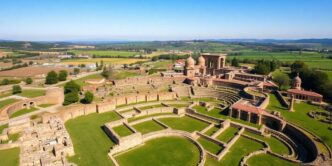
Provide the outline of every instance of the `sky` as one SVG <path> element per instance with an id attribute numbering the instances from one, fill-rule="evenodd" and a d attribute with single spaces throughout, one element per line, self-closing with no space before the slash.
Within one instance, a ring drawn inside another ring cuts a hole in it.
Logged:
<path id="1" fill-rule="evenodd" d="M 314 38 L 332 38 L 332 0 L 0 0 L 0 39 L 40 41 L 63 41 L 74 40 L 95 41 L 118 40 L 180 40 L 203 39 L 285 39 Z"/>

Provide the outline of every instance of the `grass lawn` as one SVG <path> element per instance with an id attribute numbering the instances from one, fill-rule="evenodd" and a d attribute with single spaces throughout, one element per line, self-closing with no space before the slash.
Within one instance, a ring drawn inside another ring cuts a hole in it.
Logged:
<path id="1" fill-rule="evenodd" d="M 14 142 L 18 140 L 20 138 L 21 134 L 22 133 L 16 133 L 14 134 L 9 134 L 8 136 L 8 140 L 1 142 L 2 144 L 7 143 L 10 141 Z"/>
<path id="2" fill-rule="evenodd" d="M 274 137 L 266 137 L 249 132 L 245 131 L 244 134 L 248 135 L 255 138 L 263 141 L 267 143 L 270 147 L 272 151 L 272 152 L 277 153 L 283 155 L 283 154 L 287 155 L 290 154 L 290 151 L 288 147 L 281 141 Z"/>
<path id="3" fill-rule="evenodd" d="M 112 79 L 117 79 L 115 80 L 123 79 L 131 77 L 134 77 L 140 75 L 136 72 L 134 71 L 124 70 L 120 70 L 122 71 L 118 71 L 114 72 L 111 78 Z"/>
<path id="4" fill-rule="evenodd" d="M 129 135 L 133 133 L 128 127 L 122 124 L 122 125 L 117 126 L 112 129 L 121 137 L 124 137 Z"/>
<path id="5" fill-rule="evenodd" d="M 174 113 L 157 113 L 155 114 L 151 114 L 142 116 L 134 117 L 128 119 L 128 122 L 132 122 L 138 120 L 146 118 L 151 117 L 162 115 L 171 115 Z"/>
<path id="6" fill-rule="evenodd" d="M 295 111 L 296 112 L 289 112 L 285 107 L 281 107 L 281 105 L 279 101 L 276 97 L 272 97 L 275 95 L 270 95 L 270 103 L 266 109 L 271 110 L 271 108 L 277 108 L 272 110 L 280 111 L 282 116 L 288 121 L 298 125 L 312 132 L 317 135 L 327 143 L 330 148 L 332 148 L 332 137 L 331 130 L 327 129 L 330 125 L 326 123 L 324 123 L 309 117 L 307 112 L 314 111 L 325 111 L 318 107 L 313 105 L 301 102 L 302 103 L 295 103 L 294 107 Z"/>
<path id="7" fill-rule="evenodd" d="M 189 106 L 189 102 L 188 104 L 168 104 L 172 107 L 179 108 L 184 107 L 188 107 Z"/>
<path id="8" fill-rule="evenodd" d="M 1 109 L 6 106 L 15 102 L 20 101 L 17 99 L 8 99 L 0 101 L 0 109 Z"/>
<path id="9" fill-rule="evenodd" d="M 42 104 L 37 106 L 44 108 L 45 108 L 55 105 L 53 104 Z"/>
<path id="10" fill-rule="evenodd" d="M 165 106 L 161 104 L 157 104 L 157 105 L 146 106 L 142 107 L 138 107 L 139 109 L 144 110 L 154 108 L 166 107 Z"/>
<path id="11" fill-rule="evenodd" d="M 228 116 L 228 111 L 226 110 L 221 110 L 217 108 L 215 108 L 209 111 L 206 111 L 204 107 L 199 106 L 198 108 L 196 105 L 196 111 L 202 114 L 203 114 L 213 117 L 225 120 L 228 119 L 230 119 L 232 121 L 246 125 L 257 128 L 259 127 L 259 125 L 245 121 L 239 119 L 233 118 Z M 195 110 L 195 107 L 194 108 Z"/>
<path id="12" fill-rule="evenodd" d="M 2 134 L 3 130 L 6 128 L 8 128 L 8 124 L 4 124 L 6 125 L 1 125 L 0 128 L 0 134 Z"/>
<path id="13" fill-rule="evenodd" d="M 202 145 L 204 149 L 214 154 L 218 154 L 223 148 L 223 147 L 219 145 L 204 138 L 201 137 L 196 140 Z"/>
<path id="14" fill-rule="evenodd" d="M 76 83 L 82 86 L 88 84 L 84 82 L 87 80 L 92 79 L 101 79 L 104 77 L 102 75 L 98 74 L 94 74 L 84 77 L 74 80 Z M 64 86 L 64 84 L 60 84 L 63 86 Z"/>
<path id="15" fill-rule="evenodd" d="M 147 133 L 156 131 L 165 129 L 164 127 L 155 122 L 156 121 L 150 120 L 152 121 L 148 121 L 137 124 L 133 126 L 135 129 L 143 134 L 146 134 Z"/>
<path id="16" fill-rule="evenodd" d="M 183 116 L 185 117 L 177 118 L 163 118 L 159 119 L 161 122 L 174 129 L 188 131 L 186 132 L 200 131 L 207 127 L 209 124 L 206 123 L 195 119 L 187 116 Z"/>
<path id="17" fill-rule="evenodd" d="M 298 165 L 298 164 L 290 162 L 268 154 L 258 154 L 260 155 L 256 155 L 248 159 L 247 162 L 249 165 L 256 166 L 289 166 L 294 166 Z"/>
<path id="18" fill-rule="evenodd" d="M 5 91 L 7 92 L 0 93 L 0 98 L 2 98 L 7 97 L 12 95 L 13 94 L 9 91 Z"/>
<path id="19" fill-rule="evenodd" d="M 40 96 L 44 96 L 45 94 L 45 90 L 23 90 L 22 93 L 16 94 L 19 96 L 30 98 L 38 97 Z"/>
<path id="20" fill-rule="evenodd" d="M 29 109 L 22 109 L 17 111 L 11 115 L 10 114 L 10 118 L 14 118 L 28 113 L 33 112 L 39 109 L 36 109 L 38 108 L 33 107 Z"/>
<path id="21" fill-rule="evenodd" d="M 240 164 L 241 158 L 245 156 L 251 152 L 253 152 L 263 148 L 263 145 L 259 143 L 243 137 L 240 137 L 234 145 L 230 148 L 228 153 L 219 161 L 216 160 L 209 157 L 207 157 L 206 164 L 204 165 L 209 166 L 216 166 L 220 165 L 231 166 L 236 166 Z"/>
<path id="22" fill-rule="evenodd" d="M 196 165 L 199 161 L 199 151 L 197 147 L 187 139 L 179 137 L 161 137 L 163 138 L 154 139 L 147 142 L 142 146 L 140 146 L 129 151 L 121 154 L 115 157 L 119 164 L 125 166 L 135 166 L 139 165 L 146 166 L 164 166 L 168 165 L 177 166 L 191 166 Z"/>
<path id="23" fill-rule="evenodd" d="M 236 134 L 239 130 L 238 128 L 232 127 L 228 127 L 227 129 L 223 131 L 220 135 L 217 136 L 217 139 L 226 143 L 230 141 Z"/>
<path id="24" fill-rule="evenodd" d="M 19 158 L 20 148 L 16 147 L 18 148 L 14 148 L 5 150 L 0 150 L 0 159 L 1 163 L 0 165 L 3 166 L 18 166 L 19 164 Z"/>
<path id="25" fill-rule="evenodd" d="M 94 113 L 86 116 L 82 116 L 74 119 L 68 120 L 65 124 L 68 131 L 73 142 L 75 152 L 75 156 L 69 157 L 69 161 L 77 164 L 80 166 L 89 166 L 93 165 L 104 166 L 114 165 L 107 155 L 110 149 L 110 147 L 114 145 L 112 141 L 103 130 L 102 127 L 106 122 L 108 122 L 120 119 L 120 117 L 114 112 L 107 112 L 100 114 Z"/>
<path id="26" fill-rule="evenodd" d="M 90 64 L 95 64 L 97 61 L 100 65 L 100 61 L 103 60 L 104 64 L 110 64 L 114 65 L 125 64 L 130 64 L 143 61 L 147 61 L 147 59 L 128 58 L 93 58 L 91 59 L 73 59 L 63 60 L 59 63 L 69 65 Z"/>
<path id="27" fill-rule="evenodd" d="M 212 136 L 215 132 L 219 130 L 220 128 L 216 126 L 214 126 L 208 130 L 203 134 L 205 134 L 209 136 Z"/>
<path id="28" fill-rule="evenodd" d="M 140 55 L 141 54 L 140 52 L 124 51 L 107 50 L 72 50 L 68 52 L 70 52 L 76 54 L 74 55 L 83 54 L 87 54 L 97 56 L 95 57 L 101 56 L 118 57 L 131 57 L 136 55 Z"/>

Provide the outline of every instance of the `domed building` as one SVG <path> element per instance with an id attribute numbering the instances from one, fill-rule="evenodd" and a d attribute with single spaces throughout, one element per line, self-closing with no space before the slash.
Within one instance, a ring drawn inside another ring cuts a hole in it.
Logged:
<path id="1" fill-rule="evenodd" d="M 195 75 L 195 61 L 191 56 L 186 59 L 184 74 L 189 77 L 194 77 Z"/>
<path id="2" fill-rule="evenodd" d="M 302 89 L 301 86 L 302 81 L 301 78 L 300 79 L 298 72 L 296 77 L 294 77 L 294 79 L 292 81 L 292 89 L 296 89 L 301 90 Z"/>

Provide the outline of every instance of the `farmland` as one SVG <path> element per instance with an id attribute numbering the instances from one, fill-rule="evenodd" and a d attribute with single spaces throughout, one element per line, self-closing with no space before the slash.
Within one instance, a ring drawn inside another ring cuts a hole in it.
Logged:
<path id="1" fill-rule="evenodd" d="M 141 55 L 143 53 L 137 52 L 125 51 L 121 51 L 105 50 L 76 50 L 72 50 L 68 52 L 70 52 L 76 55 L 81 54 L 85 54 L 92 55 L 96 57 L 101 57 L 99 56 L 106 57 L 132 57 L 137 55 Z"/>
<path id="2" fill-rule="evenodd" d="M 332 64 L 331 66 L 332 60 L 330 59 L 324 58 L 324 54 L 319 53 L 315 52 L 303 52 L 299 53 L 298 51 L 294 52 L 274 52 L 260 51 L 246 50 L 248 51 L 243 51 L 237 52 L 241 54 L 239 55 L 232 55 L 228 57 L 231 59 L 235 57 L 238 59 L 243 59 L 258 60 L 262 59 L 269 60 L 275 59 L 283 62 L 287 62 L 291 63 L 297 60 L 299 60 L 304 62 L 309 65 L 308 66 L 312 68 L 325 69 L 332 69 Z"/>
<path id="3" fill-rule="evenodd" d="M 96 63 L 96 62 L 100 63 L 100 61 L 103 61 L 105 65 L 106 64 L 111 64 L 115 65 L 124 64 L 130 64 L 142 61 L 147 61 L 147 59 L 128 58 L 127 58 L 95 58 L 91 59 L 76 59 L 62 60 L 61 62 L 62 64 L 71 65 L 87 64 Z"/>
<path id="4" fill-rule="evenodd" d="M 50 67 L 36 66 L 33 66 L 29 67 L 25 67 L 11 70 L 3 71 L 0 72 L 0 76 L 15 77 L 32 77 L 36 76 L 45 75 L 49 72 L 53 70 L 57 72 L 58 72 L 61 70 L 66 70 L 70 72 L 73 70 L 68 68 L 62 67 Z"/>

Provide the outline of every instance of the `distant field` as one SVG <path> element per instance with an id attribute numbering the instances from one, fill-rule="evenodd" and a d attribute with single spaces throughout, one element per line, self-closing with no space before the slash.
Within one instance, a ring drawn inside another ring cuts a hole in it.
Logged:
<path id="1" fill-rule="evenodd" d="M 332 69 L 332 64 L 331 66 L 332 60 L 330 59 L 322 58 L 323 54 L 315 52 L 302 52 L 300 55 L 299 52 L 275 52 L 257 51 L 253 51 L 247 50 L 249 51 L 241 51 L 242 55 L 233 56 L 227 56 L 231 59 L 235 57 L 239 59 L 257 59 L 255 60 L 263 59 L 270 60 L 275 59 L 284 62 L 290 62 L 290 63 L 296 60 L 300 60 L 303 61 L 309 65 L 309 67 L 323 69 Z"/>
<path id="2" fill-rule="evenodd" d="M 122 51 L 105 50 L 70 50 L 72 51 L 68 51 L 75 54 L 87 54 L 97 56 L 95 57 L 101 56 L 118 57 L 131 57 L 136 55 L 140 55 L 143 53 L 138 52 Z"/>
<path id="3" fill-rule="evenodd" d="M 11 70 L 3 71 L 0 72 L 0 77 L 31 77 L 39 75 L 47 75 L 47 73 L 53 70 L 57 72 L 58 72 L 61 70 L 66 70 L 69 72 L 71 72 L 73 70 L 68 68 L 62 67 L 56 67 L 38 66 L 31 66 L 29 67 L 25 67 Z"/>
<path id="4" fill-rule="evenodd" d="M 105 64 L 116 64 L 114 65 L 123 64 L 131 64 L 137 62 L 143 61 L 147 61 L 147 59 L 128 58 L 127 58 L 94 58 L 90 59 L 74 59 L 64 60 L 60 62 L 63 64 L 67 64 L 67 65 L 71 64 L 72 65 L 87 64 L 96 63 L 97 61 L 99 64 L 102 59 Z"/>

